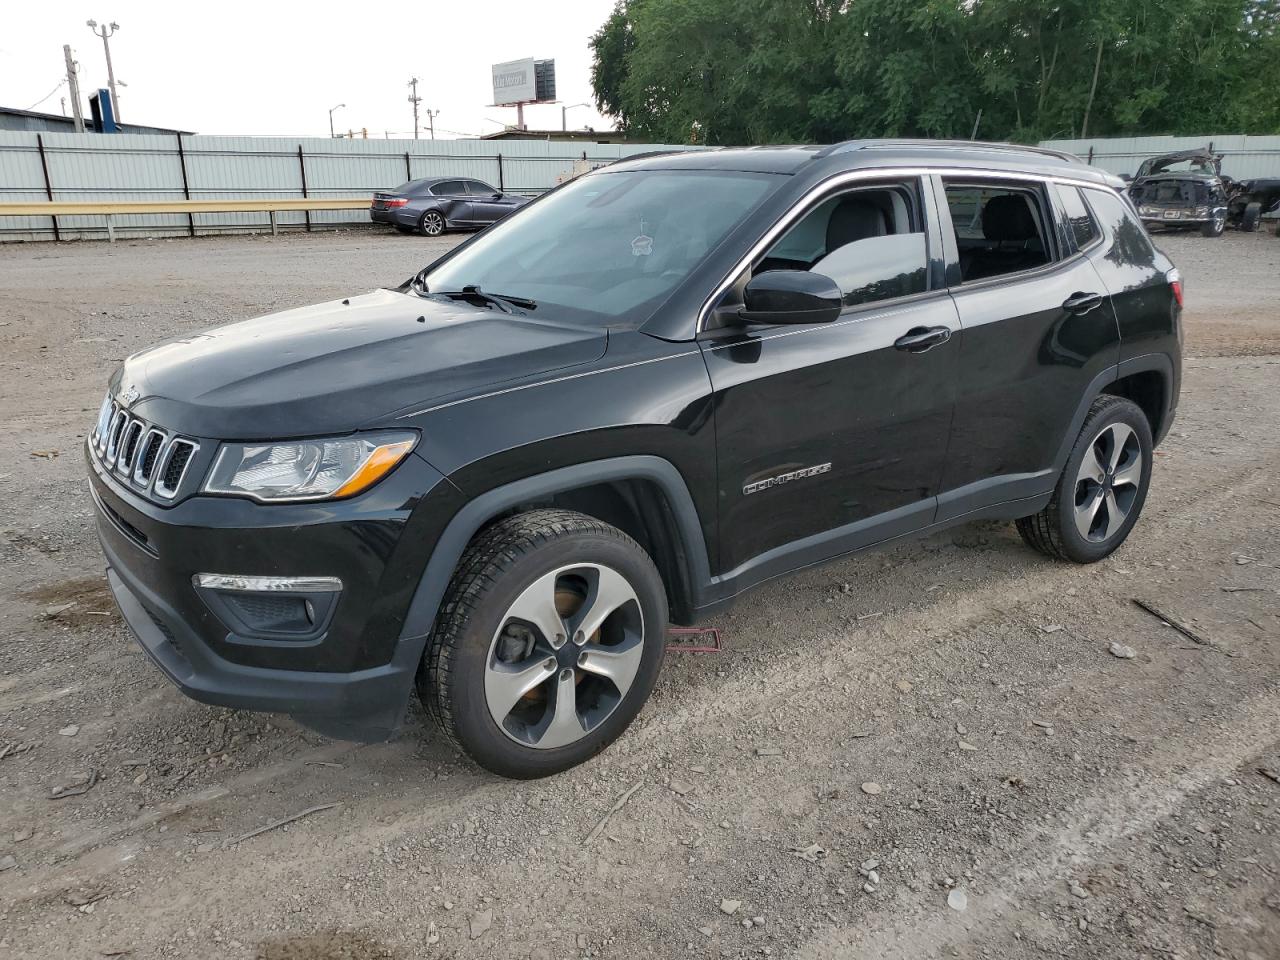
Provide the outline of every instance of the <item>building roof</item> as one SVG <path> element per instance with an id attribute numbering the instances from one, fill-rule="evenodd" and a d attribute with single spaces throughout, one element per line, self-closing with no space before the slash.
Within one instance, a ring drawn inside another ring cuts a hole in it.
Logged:
<path id="1" fill-rule="evenodd" d="M 623 132 L 614 130 L 536 130 L 508 127 L 503 130 L 481 135 L 478 139 L 487 140 L 534 140 L 595 143 L 621 143 L 630 142 Z"/>
<path id="2" fill-rule="evenodd" d="M 17 131 L 41 131 L 74 132 L 74 118 L 69 116 L 0 106 L 0 130 Z M 179 134 L 192 135 L 192 131 L 130 123 L 117 123 L 121 133 Z M 86 132 L 96 132 L 91 115 L 86 113 L 84 117 Z"/>

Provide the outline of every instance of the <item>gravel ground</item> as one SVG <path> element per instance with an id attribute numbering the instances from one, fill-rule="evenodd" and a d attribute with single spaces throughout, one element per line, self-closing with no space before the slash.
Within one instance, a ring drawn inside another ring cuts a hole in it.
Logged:
<path id="1" fill-rule="evenodd" d="M 1180 416 L 1161 451 L 1144 518 L 1124 549 L 1089 569 L 1052 563 L 1023 548 L 1009 524 L 980 524 L 828 566 L 758 590 L 718 622 L 728 644 L 722 654 L 671 656 L 652 702 L 629 732 L 595 762 L 545 782 L 511 783 L 484 775 L 442 745 L 416 711 L 398 741 L 364 748 L 326 740 L 279 718 L 207 708 L 183 698 L 145 661 L 106 597 L 79 447 L 115 361 L 152 341 L 216 323 L 395 283 L 452 241 L 365 233 L 0 247 L 0 414 L 9 426 L 0 436 L 0 845 L 0 954 L 6 957 L 457 958 L 1035 958 L 1276 960 L 1280 949 L 1280 242 L 1270 235 L 1160 238 L 1188 280 L 1187 363 Z M 1199 645 L 1137 607 L 1144 599 L 1209 641 Z M 308 816 L 253 836 L 247 834 L 307 810 Z M 1132 660 L 1110 654 L 1113 641 L 1134 648 Z"/>

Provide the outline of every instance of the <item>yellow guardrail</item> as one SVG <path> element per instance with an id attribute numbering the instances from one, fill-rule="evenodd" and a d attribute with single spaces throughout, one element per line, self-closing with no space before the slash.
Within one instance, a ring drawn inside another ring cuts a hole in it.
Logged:
<path id="1" fill-rule="evenodd" d="M 108 239 L 115 240 L 113 217 L 122 215 L 266 212 L 270 214 L 272 234 L 277 232 L 276 214 L 280 212 L 302 212 L 369 208 L 372 201 L 371 196 L 343 198 L 267 198 L 224 200 L 86 201 L 0 202 L 0 216 L 67 216 L 100 215 L 105 217 Z"/>

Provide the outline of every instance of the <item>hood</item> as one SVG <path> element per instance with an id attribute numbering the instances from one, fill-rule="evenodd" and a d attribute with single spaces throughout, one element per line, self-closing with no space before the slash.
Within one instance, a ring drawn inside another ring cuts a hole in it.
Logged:
<path id="1" fill-rule="evenodd" d="M 459 396 L 497 384 L 585 363 L 603 356 L 607 342 L 606 332 L 562 324 L 546 317 L 514 316 L 462 303 L 448 303 L 380 289 L 366 295 L 277 313 L 169 341 L 128 358 L 111 378 L 112 395 L 137 394 L 130 408 L 142 418 L 192 436 L 221 439 L 265 439 L 337 434 L 357 429 L 399 410 Z"/>

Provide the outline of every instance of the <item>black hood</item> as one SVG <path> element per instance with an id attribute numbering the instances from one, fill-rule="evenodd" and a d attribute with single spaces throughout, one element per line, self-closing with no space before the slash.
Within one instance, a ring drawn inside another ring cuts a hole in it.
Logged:
<path id="1" fill-rule="evenodd" d="M 392 412 L 466 394 L 499 383 L 589 362 L 605 353 L 607 333 L 533 317 L 514 316 L 463 303 L 451 303 L 388 290 L 378 290 L 362 296 L 281 312 L 169 341 L 129 357 L 111 378 L 112 395 L 137 396 L 129 405 L 140 417 L 181 433 L 215 439 L 258 439 L 338 434 L 374 424 Z"/>

